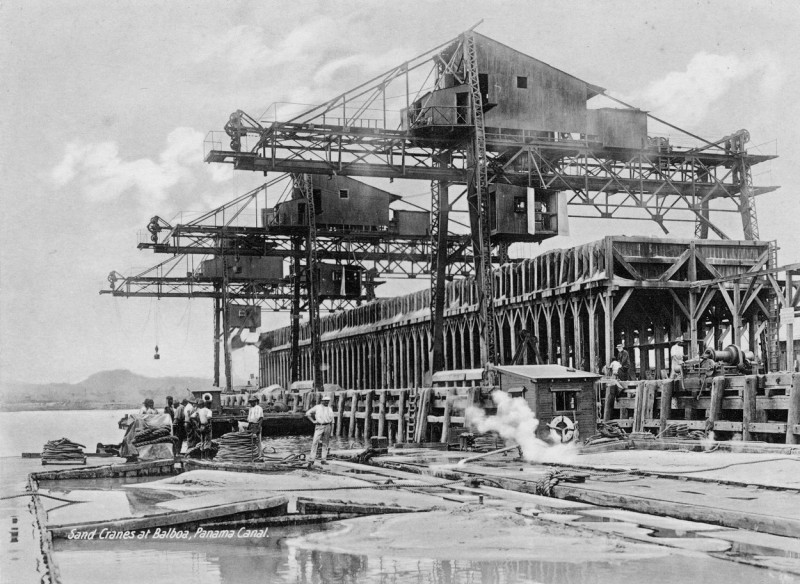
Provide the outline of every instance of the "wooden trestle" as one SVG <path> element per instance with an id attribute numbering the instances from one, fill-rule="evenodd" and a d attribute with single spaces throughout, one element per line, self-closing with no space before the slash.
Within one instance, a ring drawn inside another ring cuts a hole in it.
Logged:
<path id="1" fill-rule="evenodd" d="M 715 439 L 751 440 L 800 444 L 800 373 L 778 372 L 764 375 L 721 376 L 709 379 L 706 387 L 697 395 L 682 390 L 682 381 L 670 379 L 628 382 L 621 391 L 614 382 L 598 382 L 599 397 L 603 398 L 602 420 L 614 422 L 628 431 L 663 434 L 671 424 L 678 424 L 689 430 L 713 430 Z"/>
<path id="2" fill-rule="evenodd" d="M 750 348 L 765 363 L 762 335 L 776 319 L 775 287 L 753 281 L 749 286 L 730 281 L 697 286 L 703 282 L 745 272 L 777 267 L 773 246 L 770 242 L 688 240 L 612 236 L 596 242 L 567 249 L 550 251 L 536 257 L 504 265 L 495 270 L 495 309 L 499 365 L 511 363 L 522 330 L 527 330 L 537 338 L 522 354 L 522 364 L 556 363 L 598 373 L 613 357 L 615 343 L 622 342 L 630 354 L 637 379 L 662 378 L 669 367 L 669 346 L 677 340 L 685 340 L 689 357 L 698 355 L 706 347 L 732 343 Z M 430 386 L 430 308 L 429 289 L 400 297 L 378 299 L 363 306 L 320 319 L 324 381 L 350 389 L 394 389 Z M 472 278 L 448 283 L 445 293 L 445 370 L 482 368 L 476 286 Z M 289 386 L 290 336 L 288 327 L 263 334 L 260 351 L 260 378 L 266 382 Z M 300 328 L 301 379 L 311 379 L 308 324 Z"/>

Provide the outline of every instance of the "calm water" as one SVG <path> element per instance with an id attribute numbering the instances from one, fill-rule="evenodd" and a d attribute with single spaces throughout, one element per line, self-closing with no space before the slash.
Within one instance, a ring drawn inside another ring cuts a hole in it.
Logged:
<path id="1" fill-rule="evenodd" d="M 190 542 L 149 540 L 118 542 L 85 541 L 79 542 L 57 541 L 56 558 L 64 584 L 105 584 L 110 581 L 121 584 L 169 584 L 184 583 L 233 584 L 263 581 L 290 584 L 367 583 L 376 582 L 391 583 L 494 584 L 532 582 L 563 584 L 592 584 L 628 582 L 673 583 L 677 581 L 709 584 L 743 582 L 794 582 L 793 577 L 701 556 L 691 558 L 674 556 L 635 561 L 620 560 L 577 563 L 560 561 L 556 558 L 537 558 L 530 561 L 486 562 L 378 557 L 315 550 L 304 542 L 302 534 L 321 529 L 339 529 L 334 523 L 324 526 L 271 529 L 264 538 Z M 39 461 L 18 458 L 22 451 L 39 451 L 46 440 L 64 437 L 86 445 L 89 452 L 97 442 L 114 443 L 122 439 L 116 423 L 124 411 L 1 412 L 2 452 L 8 458 L 0 458 L 2 496 L 23 492 L 27 473 L 42 469 Z M 36 571 L 37 547 L 26 498 L 0 500 L 2 519 L 0 554 L 0 583 L 32 584 L 40 581 Z M 311 440 L 307 437 L 286 437 L 267 442 L 283 453 L 306 451 Z"/>

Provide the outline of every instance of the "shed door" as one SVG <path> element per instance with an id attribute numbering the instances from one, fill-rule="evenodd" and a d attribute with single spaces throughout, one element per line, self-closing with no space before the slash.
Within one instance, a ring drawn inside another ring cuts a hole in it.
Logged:
<path id="1" fill-rule="evenodd" d="M 467 124 L 469 121 L 468 96 L 468 92 L 456 92 L 456 124 Z"/>

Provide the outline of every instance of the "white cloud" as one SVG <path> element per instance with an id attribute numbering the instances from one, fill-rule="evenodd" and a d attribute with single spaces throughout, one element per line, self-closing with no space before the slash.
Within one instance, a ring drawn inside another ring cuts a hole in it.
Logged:
<path id="1" fill-rule="evenodd" d="M 769 51 L 763 51 L 749 56 L 723 55 L 701 52 L 694 55 L 683 71 L 674 71 L 651 83 L 641 91 L 625 98 L 632 103 L 670 121 L 693 125 L 702 121 L 712 112 L 712 108 L 724 97 L 737 92 L 744 94 L 748 88 L 756 87 L 764 95 L 774 95 L 783 85 L 786 75 L 777 55 Z"/>
<path id="2" fill-rule="evenodd" d="M 333 59 L 323 64 L 315 73 L 313 79 L 314 83 L 320 85 L 328 84 L 338 77 L 345 77 L 359 83 L 364 82 L 373 77 L 401 64 L 409 58 L 408 51 L 403 49 L 394 49 L 377 55 L 370 52 L 355 54 Z"/>
<path id="3" fill-rule="evenodd" d="M 167 136 L 166 145 L 156 160 L 145 158 L 126 160 L 121 156 L 117 142 L 85 143 L 77 139 L 66 145 L 64 158 L 50 173 L 55 186 L 62 187 L 69 185 L 77 186 L 88 199 L 94 201 L 110 201 L 129 193 L 142 200 L 159 202 L 165 200 L 173 187 L 180 185 L 188 186 L 193 184 L 202 164 L 214 182 L 221 182 L 230 178 L 230 174 L 221 171 L 213 165 L 203 165 L 203 133 L 191 128 L 179 126 Z"/>
<path id="4" fill-rule="evenodd" d="M 244 73 L 306 59 L 310 56 L 330 47 L 327 39 L 341 29 L 331 18 L 320 18 L 313 21 L 303 23 L 285 34 L 277 35 L 260 26 L 242 25 L 231 28 L 214 41 L 205 43 L 203 48 L 198 53 L 197 62 L 205 62 L 220 59 L 225 61 L 238 73 Z"/>

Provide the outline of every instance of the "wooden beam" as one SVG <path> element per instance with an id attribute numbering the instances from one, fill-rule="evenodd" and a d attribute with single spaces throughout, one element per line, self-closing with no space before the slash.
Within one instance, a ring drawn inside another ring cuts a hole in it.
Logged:
<path id="1" fill-rule="evenodd" d="M 616 320 L 622 310 L 629 299 L 634 289 L 627 289 L 621 298 L 617 302 L 614 308 L 613 313 L 613 319 Z"/>
<path id="2" fill-rule="evenodd" d="M 687 249 L 680 255 L 672 266 L 660 276 L 659 281 L 667 281 L 684 265 L 691 255 L 691 250 Z"/>

